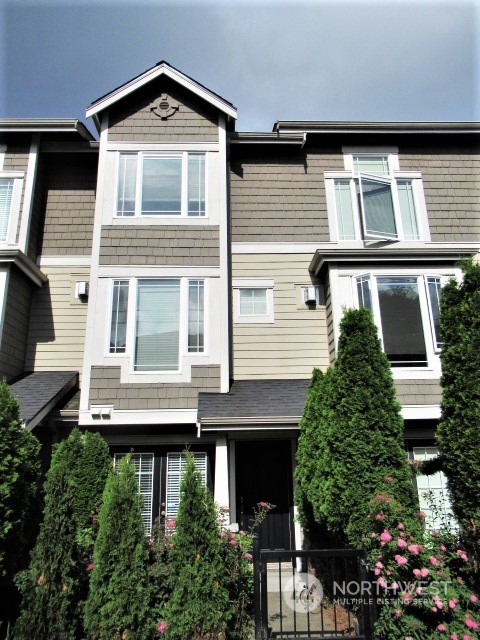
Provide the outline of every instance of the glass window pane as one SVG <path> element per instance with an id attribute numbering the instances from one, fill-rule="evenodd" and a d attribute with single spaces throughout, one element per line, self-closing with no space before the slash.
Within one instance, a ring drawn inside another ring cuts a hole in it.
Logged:
<path id="1" fill-rule="evenodd" d="M 427 366 L 427 358 L 419 296 L 417 277 L 377 277 L 377 283 L 384 350 L 393 366 Z"/>
<path id="2" fill-rule="evenodd" d="M 438 277 L 427 277 L 427 285 L 429 301 L 429 306 L 431 315 L 434 343 L 435 349 L 440 349 L 443 344 L 440 331 L 440 306 L 441 284 L 441 279 Z"/>
<path id="3" fill-rule="evenodd" d="M 355 240 L 354 213 L 353 215 L 350 181 L 335 180 L 335 195 L 339 240 Z"/>
<path id="4" fill-rule="evenodd" d="M 126 349 L 126 339 L 127 317 L 128 301 L 129 281 L 113 281 L 112 309 L 110 338 L 110 345 L 109 349 L 110 353 L 125 353 Z"/>
<path id="5" fill-rule="evenodd" d="M 121 154 L 119 160 L 119 175 L 117 201 L 117 216 L 134 216 L 135 214 L 136 175 L 137 171 L 137 156 L 133 155 Z"/>
<path id="6" fill-rule="evenodd" d="M 134 465 L 136 478 L 139 486 L 139 492 L 143 500 L 142 511 L 142 519 L 145 525 L 146 535 L 151 535 L 152 523 L 153 488 L 154 457 L 153 453 L 140 453 L 142 454 L 131 453 L 131 460 Z M 117 468 L 120 460 L 127 454 L 115 454 L 114 459 L 115 468 Z"/>
<path id="7" fill-rule="evenodd" d="M 14 179 L 1 178 L 0 181 L 0 242 L 6 242 L 11 208 L 12 196 L 14 183 Z"/>
<path id="8" fill-rule="evenodd" d="M 180 310 L 180 279 L 170 280 L 138 280 L 136 329 L 135 366 L 135 371 L 163 371 L 178 370 L 179 362 L 179 332 Z"/>
<path id="9" fill-rule="evenodd" d="M 205 216 L 205 156 L 200 154 L 189 154 L 188 159 L 188 216 Z"/>
<path id="10" fill-rule="evenodd" d="M 240 315 L 265 315 L 268 313 L 267 306 L 267 289 L 239 289 L 240 303 Z"/>
<path id="11" fill-rule="evenodd" d="M 181 215 L 181 203 L 182 161 L 181 157 L 145 157 L 143 161 L 142 194 L 142 204 L 141 213 L 148 215 Z"/>
<path id="12" fill-rule="evenodd" d="M 204 280 L 190 280 L 189 285 L 188 318 L 188 352 L 195 352 L 199 353 L 204 351 Z"/>
<path id="13" fill-rule="evenodd" d="M 370 276 L 361 276 L 357 278 L 357 292 L 360 306 L 362 306 L 372 311 L 372 306 L 370 284 Z"/>
<path id="14" fill-rule="evenodd" d="M 360 197 L 361 201 L 365 236 L 390 239 L 396 239 L 398 236 L 396 226 L 391 188 L 390 184 L 360 175 Z"/>
<path id="15" fill-rule="evenodd" d="M 406 240 L 419 240 L 419 234 L 413 192 L 412 181 L 401 181 L 397 181 L 397 189 L 400 207 L 400 211 L 403 230 L 403 238 Z"/>
<path id="16" fill-rule="evenodd" d="M 357 156 L 353 156 L 354 173 L 370 173 L 380 175 L 389 175 L 388 156 Z"/>
<path id="17" fill-rule="evenodd" d="M 458 524 L 454 517 L 447 485 L 447 481 L 445 475 L 441 471 L 429 476 L 421 475 L 416 477 L 417 488 L 419 499 L 420 509 L 427 515 L 425 520 L 427 529 L 431 529 L 440 530 L 445 529 L 453 532 L 458 529 Z M 435 447 L 415 447 L 413 450 L 414 460 L 419 461 L 429 460 L 438 456 L 440 451 Z"/>

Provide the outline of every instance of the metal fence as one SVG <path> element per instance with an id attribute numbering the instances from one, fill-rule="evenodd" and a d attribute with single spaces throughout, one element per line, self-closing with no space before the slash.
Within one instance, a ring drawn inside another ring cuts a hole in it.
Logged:
<path id="1" fill-rule="evenodd" d="M 253 550 L 254 576 L 255 640 L 279 639 L 328 640 L 343 638 L 355 640 L 373 640 L 373 626 L 375 619 L 375 598 L 372 588 L 372 582 L 367 572 L 365 554 L 360 550 L 280 550 L 276 551 L 261 549 L 256 538 Z"/>

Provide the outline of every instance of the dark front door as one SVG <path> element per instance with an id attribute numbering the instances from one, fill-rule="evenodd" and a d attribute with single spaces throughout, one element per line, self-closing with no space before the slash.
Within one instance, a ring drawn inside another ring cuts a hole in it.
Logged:
<path id="1" fill-rule="evenodd" d="M 249 529 L 253 521 L 255 510 L 259 502 L 266 502 L 276 505 L 269 513 L 259 530 L 261 548 L 272 549 L 291 549 L 293 545 L 293 532 L 292 449 L 290 440 L 262 440 L 258 441 L 236 441 L 236 486 L 237 520 L 241 529 Z"/>

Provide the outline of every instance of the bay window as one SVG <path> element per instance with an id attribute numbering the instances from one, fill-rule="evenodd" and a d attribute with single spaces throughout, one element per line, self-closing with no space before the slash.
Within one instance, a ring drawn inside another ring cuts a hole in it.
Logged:
<path id="1" fill-rule="evenodd" d="M 441 284 L 441 276 L 392 275 L 363 274 L 355 277 L 355 281 L 358 304 L 371 310 L 378 327 L 384 350 L 393 367 L 429 367 L 429 356 L 438 351 L 441 345 L 439 322 L 439 303 Z"/>
<path id="2" fill-rule="evenodd" d="M 184 152 L 163 154 L 157 153 L 141 152 L 137 153 L 119 153 L 117 200 L 116 199 L 116 215 L 120 217 L 161 216 L 177 216 L 202 217 L 206 216 L 205 191 L 205 154 Z"/>
<path id="3" fill-rule="evenodd" d="M 180 357 L 185 354 L 204 353 L 205 348 L 204 327 L 204 314 L 205 310 L 204 295 L 205 282 L 201 279 L 173 278 L 150 278 L 138 279 L 113 280 L 112 289 L 110 325 L 109 354 L 126 354 L 132 357 L 134 372 L 159 372 L 178 371 L 180 367 Z M 134 309 L 130 309 L 130 300 L 134 300 Z"/>
<path id="4" fill-rule="evenodd" d="M 345 160 L 346 172 L 325 172 L 327 195 L 332 231 L 332 238 L 340 241 L 371 240 L 394 240 L 415 241 L 423 239 L 426 234 L 422 227 L 422 223 L 425 217 L 425 207 L 421 176 L 419 172 L 399 172 L 398 167 L 398 156 L 364 154 L 351 155 Z"/>

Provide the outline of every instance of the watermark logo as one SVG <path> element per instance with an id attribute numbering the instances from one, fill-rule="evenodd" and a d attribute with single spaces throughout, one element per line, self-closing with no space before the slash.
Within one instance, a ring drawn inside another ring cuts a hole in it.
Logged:
<path id="1" fill-rule="evenodd" d="M 319 613 L 323 597 L 323 589 L 321 583 L 314 575 L 307 573 L 295 573 L 282 587 L 283 600 L 290 609 L 298 613 Z"/>

